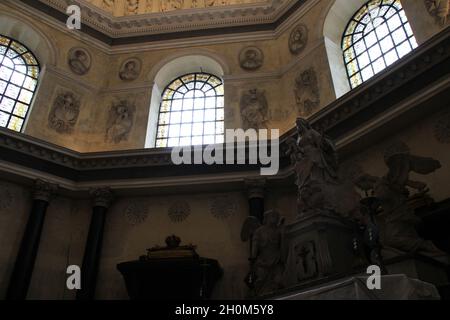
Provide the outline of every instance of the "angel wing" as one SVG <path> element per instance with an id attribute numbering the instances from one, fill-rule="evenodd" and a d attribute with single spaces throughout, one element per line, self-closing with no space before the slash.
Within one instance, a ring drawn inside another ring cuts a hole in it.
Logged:
<path id="1" fill-rule="evenodd" d="M 429 174 L 441 168 L 441 165 L 439 161 L 432 158 L 427 157 L 423 157 L 410 155 L 410 162 L 411 170 L 416 173 L 424 175 Z"/>
<path id="2" fill-rule="evenodd" d="M 241 239 L 244 243 L 245 242 L 249 241 L 254 233 L 261 225 L 260 221 L 255 217 L 253 216 L 249 216 L 245 221 L 242 227 L 241 234 Z"/>

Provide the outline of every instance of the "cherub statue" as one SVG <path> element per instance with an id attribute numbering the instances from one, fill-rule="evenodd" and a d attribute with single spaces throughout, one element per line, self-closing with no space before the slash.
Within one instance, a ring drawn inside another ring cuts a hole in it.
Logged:
<path id="1" fill-rule="evenodd" d="M 256 296 L 272 292 L 282 288 L 282 281 L 284 266 L 282 255 L 284 221 L 276 210 L 270 210 L 264 213 L 264 220 L 262 226 L 256 217 L 249 217 L 244 224 L 241 234 L 242 241 L 250 241 L 250 255 L 251 269 L 246 279 L 247 284 L 253 289 Z"/>

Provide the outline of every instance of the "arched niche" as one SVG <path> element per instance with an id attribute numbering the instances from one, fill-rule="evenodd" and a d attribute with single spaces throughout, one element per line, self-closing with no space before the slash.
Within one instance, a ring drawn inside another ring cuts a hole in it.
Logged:
<path id="1" fill-rule="evenodd" d="M 0 12 L 0 33 L 10 38 L 14 39 L 23 44 L 29 49 L 31 50 L 38 60 L 42 68 L 49 65 L 53 66 L 56 65 L 56 53 L 53 45 L 47 36 L 33 23 L 21 17 L 13 16 L 6 12 Z"/>
<path id="2" fill-rule="evenodd" d="M 154 148 L 156 135 L 158 117 L 160 108 L 161 96 L 166 86 L 178 77 L 190 73 L 203 72 L 212 74 L 223 79 L 225 75 L 229 74 L 229 68 L 222 58 L 210 52 L 204 50 L 195 52 L 184 52 L 168 57 L 155 66 L 148 76 L 148 78 L 152 83 L 152 90 L 146 139 L 145 148 Z"/>
<path id="3" fill-rule="evenodd" d="M 323 35 L 333 82 L 336 98 L 338 98 L 350 91 L 350 86 L 348 81 L 342 53 L 342 37 L 348 23 L 355 13 L 357 11 L 368 1 L 366 0 L 336 0 L 331 2 L 324 22 L 323 31 Z"/>

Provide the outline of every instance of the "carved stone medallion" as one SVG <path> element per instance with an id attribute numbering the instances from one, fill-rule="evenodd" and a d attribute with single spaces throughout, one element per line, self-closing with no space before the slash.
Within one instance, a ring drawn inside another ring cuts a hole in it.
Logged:
<path id="1" fill-rule="evenodd" d="M 441 114 L 435 122 L 434 127 L 434 134 L 437 141 L 444 144 L 449 144 L 450 142 L 450 111 L 448 111 L 443 114 Z"/>
<path id="2" fill-rule="evenodd" d="M 239 59 L 240 65 L 243 69 L 251 71 L 258 69 L 263 65 L 264 61 L 264 55 L 262 51 L 258 48 L 256 47 L 246 47 L 240 52 Z"/>
<path id="3" fill-rule="evenodd" d="M 110 143 L 114 143 L 116 144 L 127 140 L 133 124 L 134 115 L 135 111 L 135 105 L 128 100 L 122 99 L 117 102 L 114 102 L 110 109 L 109 115 L 107 123 L 107 127 L 105 140 Z"/>
<path id="4" fill-rule="evenodd" d="M 141 68 L 142 64 L 140 60 L 136 58 L 131 58 L 124 61 L 120 69 L 119 76 L 121 80 L 126 81 L 131 81 L 135 80 L 139 77 L 141 70 Z"/>
<path id="5" fill-rule="evenodd" d="M 296 101 L 299 111 L 302 116 L 306 116 L 311 114 L 320 104 L 320 94 L 318 80 L 317 75 L 314 68 L 310 68 L 300 73 L 298 77 L 295 80 L 295 93 Z"/>
<path id="6" fill-rule="evenodd" d="M 146 203 L 138 202 L 132 202 L 126 207 L 125 212 L 125 217 L 128 222 L 132 225 L 135 225 L 143 223 L 146 219 L 148 215 L 148 207 L 144 204 Z"/>
<path id="7" fill-rule="evenodd" d="M 174 203 L 169 207 L 168 211 L 168 215 L 171 221 L 175 223 L 179 223 L 183 221 L 190 215 L 191 211 L 190 207 L 187 201 L 182 200 Z"/>
<path id="8" fill-rule="evenodd" d="M 73 92 L 60 90 L 57 95 L 50 112 L 48 118 L 48 126 L 52 129 L 59 133 L 64 134 L 70 134 L 73 130 L 78 119 L 80 111 L 80 99 Z"/>
<path id="9" fill-rule="evenodd" d="M 291 53 L 297 55 L 301 53 L 305 48 L 307 44 L 308 40 L 308 30 L 307 26 L 303 24 L 298 24 L 292 31 L 290 35 L 289 42 L 289 48 Z"/>
<path id="10" fill-rule="evenodd" d="M 252 129 L 257 129 L 266 128 L 266 123 L 268 120 L 268 105 L 267 100 L 265 95 L 265 91 L 260 90 L 256 89 L 251 89 L 243 94 L 241 98 L 240 105 L 242 121 L 243 128 L 246 130 L 251 128 Z"/>
<path id="11" fill-rule="evenodd" d="M 237 209 L 236 203 L 230 197 L 226 196 L 219 196 L 221 197 L 217 197 L 212 201 L 210 211 L 211 209 L 211 214 L 218 219 L 226 219 L 235 214 L 235 213 Z"/>
<path id="12" fill-rule="evenodd" d="M 88 51 L 82 48 L 73 48 L 69 51 L 68 60 L 68 64 L 73 73 L 74 73 L 78 75 L 84 75 L 88 73 L 91 67 L 91 57 Z"/>

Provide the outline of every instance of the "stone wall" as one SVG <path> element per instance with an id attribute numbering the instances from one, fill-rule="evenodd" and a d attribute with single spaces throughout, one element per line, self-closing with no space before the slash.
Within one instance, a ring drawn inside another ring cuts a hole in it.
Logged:
<path id="1" fill-rule="evenodd" d="M 295 118 L 300 115 L 307 116 L 332 102 L 336 96 L 332 82 L 329 64 L 323 36 L 323 25 L 326 15 L 332 4 L 327 0 L 317 2 L 294 21 L 293 26 L 283 31 L 278 37 L 265 40 L 245 40 L 226 43 L 220 37 L 181 47 L 174 42 L 161 49 L 151 45 L 133 46 L 120 48 L 120 53 L 114 53 L 111 49 L 97 43 L 78 32 L 70 32 L 62 26 L 58 28 L 43 21 L 37 21 L 27 14 L 2 5 L 2 14 L 21 20 L 10 30 L 6 30 L 6 35 L 16 37 L 32 29 L 38 30 L 41 37 L 42 46 L 47 45 L 47 49 L 38 50 L 37 55 L 43 65 L 41 80 L 25 132 L 31 136 L 82 152 L 144 148 L 148 123 L 153 126 L 157 119 L 148 119 L 154 76 L 160 63 L 168 57 L 181 55 L 185 52 L 191 54 L 196 52 L 200 55 L 204 52 L 226 64 L 226 74 L 221 75 L 225 81 L 226 126 L 230 128 L 241 127 L 240 98 L 245 91 L 254 88 L 264 90 L 268 101 L 269 128 L 279 128 L 282 133 L 291 128 Z M 48 116 L 57 95 L 64 91 L 71 92 L 80 97 L 79 116 L 71 132 L 62 133 L 54 130 L 48 124 Z M 135 106 L 135 112 L 132 117 L 132 126 L 125 139 L 119 142 L 108 142 L 105 138 L 111 106 L 114 102 L 121 99 L 129 99 Z M 404 0 L 404 8 L 420 43 L 443 29 L 427 11 L 422 1 Z M 311 110 L 305 110 L 296 103 L 295 80 L 302 72 L 313 68 L 316 75 L 319 93 L 318 105 Z M 88 73 L 82 76 L 74 74 L 67 63 L 70 49 L 78 47 L 84 48 L 91 55 L 91 67 Z M 240 66 L 238 57 L 241 50 L 248 46 L 255 46 L 261 49 L 265 57 L 263 66 L 255 71 L 245 71 Z M 297 55 L 291 53 L 288 44 L 291 32 L 301 22 L 309 28 L 307 46 Z M 142 69 L 137 79 L 133 81 L 122 81 L 119 77 L 119 70 L 124 61 L 132 57 L 137 57 L 142 63 Z M 24 42 L 27 46 L 29 41 L 24 38 Z M 54 57 L 53 61 L 49 57 L 53 53 Z M 19 41 L 24 37 L 18 37 Z"/>

